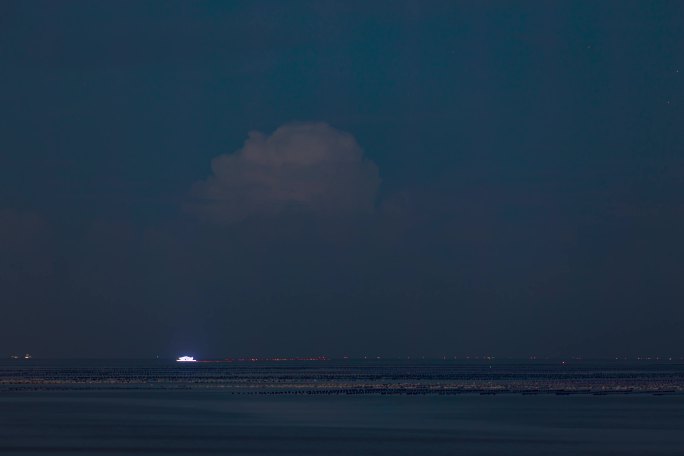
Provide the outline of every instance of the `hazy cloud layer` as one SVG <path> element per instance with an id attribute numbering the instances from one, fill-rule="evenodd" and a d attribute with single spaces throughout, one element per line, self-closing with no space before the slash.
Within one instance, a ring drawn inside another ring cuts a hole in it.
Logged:
<path id="1" fill-rule="evenodd" d="M 270 135 L 251 131 L 242 148 L 234 153 L 221 155 L 212 160 L 212 176 L 194 185 L 192 192 L 193 200 L 188 209 L 201 216 L 212 220 L 230 223 L 242 220 L 252 216 L 273 216 L 285 211 L 300 210 L 332 215 L 347 215 L 372 212 L 380 180 L 377 166 L 371 161 L 364 158 L 362 149 L 351 134 L 338 130 L 324 123 L 292 123 L 281 126 Z"/>

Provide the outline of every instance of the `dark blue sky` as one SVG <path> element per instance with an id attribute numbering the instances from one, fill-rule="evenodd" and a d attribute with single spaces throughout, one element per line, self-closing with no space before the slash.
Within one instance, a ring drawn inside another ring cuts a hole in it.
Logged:
<path id="1" fill-rule="evenodd" d="M 173 356 L 184 350 L 206 357 L 248 354 L 457 355 L 472 353 L 518 356 L 543 355 L 683 354 L 684 290 L 680 277 L 684 263 L 684 7 L 681 2 L 397 2 L 47 2 L 2 2 L 0 9 L 0 352 L 31 351 L 37 356 Z"/>

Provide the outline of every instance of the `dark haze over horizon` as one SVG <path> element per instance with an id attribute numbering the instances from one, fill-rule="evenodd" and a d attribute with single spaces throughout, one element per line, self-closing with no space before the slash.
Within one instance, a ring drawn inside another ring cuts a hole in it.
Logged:
<path id="1" fill-rule="evenodd" d="M 0 9 L 0 356 L 29 352 L 38 357 L 172 357 L 187 351 L 203 358 L 247 355 L 462 356 L 468 353 L 501 356 L 684 354 L 684 283 L 681 279 L 684 256 L 684 3 L 675 1 L 565 2 L 328 1 L 256 2 L 4 2 Z"/>

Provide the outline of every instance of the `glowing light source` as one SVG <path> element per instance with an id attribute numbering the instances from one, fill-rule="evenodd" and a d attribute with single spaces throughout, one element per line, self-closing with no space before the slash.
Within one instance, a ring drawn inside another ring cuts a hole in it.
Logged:
<path id="1" fill-rule="evenodd" d="M 196 362 L 198 361 L 193 358 L 195 357 L 190 356 L 181 356 L 175 361 L 180 362 Z"/>

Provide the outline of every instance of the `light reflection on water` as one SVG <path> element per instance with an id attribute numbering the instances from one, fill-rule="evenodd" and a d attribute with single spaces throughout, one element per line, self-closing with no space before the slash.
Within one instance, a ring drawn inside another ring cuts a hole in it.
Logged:
<path id="1" fill-rule="evenodd" d="M 0 455 L 196 455 L 200 454 L 261 455 L 537 455 L 684 455 L 684 366 L 677 364 L 582 363 L 562 366 L 557 363 L 361 362 L 282 363 L 182 366 L 166 361 L 33 361 L 28 362 L 0 361 Z M 472 385 L 479 391 L 505 386 L 507 393 L 492 395 L 469 394 L 441 395 L 440 385 Z M 636 393 L 594 396 L 593 389 L 609 388 L 620 390 L 626 385 Z M 362 386 L 372 393 L 347 395 L 349 385 Z M 532 387 L 551 394 L 522 395 Z M 559 388 L 582 394 L 555 395 Z M 414 385 L 424 386 L 422 393 L 414 396 Z M 672 390 L 680 394 L 651 395 Z"/>

